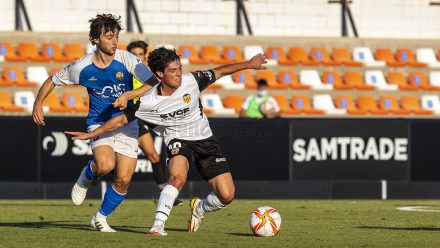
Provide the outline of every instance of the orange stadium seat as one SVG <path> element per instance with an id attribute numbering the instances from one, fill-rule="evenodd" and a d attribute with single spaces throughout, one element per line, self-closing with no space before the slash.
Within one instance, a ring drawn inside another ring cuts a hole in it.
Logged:
<path id="1" fill-rule="evenodd" d="M 1 75 L 0 77 L 0 87 L 10 87 L 14 85 L 14 83 L 10 81 L 5 81 Z"/>
<path id="2" fill-rule="evenodd" d="M 250 89 L 256 89 L 256 83 L 254 79 L 250 70 L 245 70 L 234 73 L 233 76 L 232 74 L 234 82 L 237 82 L 245 84 L 246 87 Z"/>
<path id="3" fill-rule="evenodd" d="M 409 85 L 413 85 L 419 87 L 424 90 L 430 90 L 428 91 L 435 90 L 440 90 L 440 87 L 434 86 L 429 84 L 426 74 L 425 74 L 422 72 L 410 72 L 409 75 Z"/>
<path id="4" fill-rule="evenodd" d="M 298 64 L 299 63 L 306 66 L 316 66 L 320 64 L 319 62 L 310 60 L 304 47 L 291 47 L 290 49 L 289 47 L 288 56 L 289 60 L 290 60 Z"/>
<path id="5" fill-rule="evenodd" d="M 329 84 L 333 84 L 334 89 L 343 90 L 348 90 L 353 89 L 353 86 L 348 85 L 343 83 L 343 82 L 340 77 L 338 72 L 334 71 L 324 71 L 322 75 L 322 79 L 323 83 Z"/>
<path id="6" fill-rule="evenodd" d="M 195 47 L 192 45 L 180 45 L 177 52 L 182 58 L 187 58 L 191 64 L 209 64 L 210 62 L 210 61 L 200 58 L 197 52 Z"/>
<path id="7" fill-rule="evenodd" d="M 27 60 L 26 57 L 18 56 L 14 49 L 12 43 L 8 42 L 0 42 L 0 55 L 5 56 L 5 58 L 7 61 L 14 62 L 22 62 Z"/>
<path id="8" fill-rule="evenodd" d="M 411 113 L 411 111 L 403 109 L 400 107 L 398 102 L 394 96 L 389 95 L 387 96 L 380 96 L 379 99 L 379 105 L 381 109 L 383 109 L 390 110 L 392 114 L 397 115 L 407 115 Z"/>
<path id="9" fill-rule="evenodd" d="M 342 63 L 334 61 L 330 58 L 330 57 L 326 48 L 322 47 L 313 47 L 310 52 L 310 56 L 312 60 L 320 63 L 326 66 L 338 66 Z"/>
<path id="10" fill-rule="evenodd" d="M 408 96 L 403 96 L 400 98 L 401 108 L 412 112 L 413 114 L 418 115 L 432 115 L 432 111 L 423 109 L 421 108 L 420 103 L 416 96 L 412 96 L 406 95 Z"/>
<path id="11" fill-rule="evenodd" d="M 14 106 L 11 98 L 8 92 L 0 92 L 0 110 L 7 112 L 23 112 L 26 110 L 22 107 L 16 106 Z"/>
<path id="12" fill-rule="evenodd" d="M 352 58 L 350 52 L 347 48 L 333 48 L 332 51 L 331 56 L 334 61 L 341 63 L 346 66 L 362 66 L 363 64 L 363 63 L 356 61 L 352 60 Z"/>
<path id="13" fill-rule="evenodd" d="M 399 71 L 395 71 L 393 72 L 388 72 L 386 79 L 389 84 L 396 84 L 398 85 L 400 90 L 415 90 L 419 89 L 419 87 L 415 85 L 409 85 L 407 81 L 403 72 Z"/>
<path id="14" fill-rule="evenodd" d="M 54 61 L 59 62 L 69 62 L 73 59 L 64 56 L 62 53 L 60 46 L 56 43 L 44 43 L 41 48 L 41 52 L 43 56 L 52 58 Z"/>
<path id="15" fill-rule="evenodd" d="M 291 102 L 294 109 L 298 110 L 298 109 L 302 111 L 304 114 L 309 115 L 323 115 L 324 113 L 324 111 L 316 109 L 312 107 L 311 101 L 308 96 L 302 95 L 298 95 L 296 96 L 292 96 Z"/>
<path id="16" fill-rule="evenodd" d="M 397 61 L 396 60 L 390 48 L 377 48 L 375 51 L 375 56 L 376 60 L 381 61 L 385 61 L 388 66 L 393 66 L 391 67 L 400 66 L 406 66 L 407 64 L 407 62 Z"/>
<path id="17" fill-rule="evenodd" d="M 417 62 L 413 53 L 410 49 L 402 48 L 398 49 L 397 48 L 396 53 L 397 61 L 408 63 L 409 66 L 416 67 L 427 67 L 427 65 L 428 64 L 424 63 Z"/>
<path id="18" fill-rule="evenodd" d="M 266 80 L 268 84 L 268 88 L 273 89 L 287 89 L 288 87 L 288 85 L 278 83 L 278 82 L 273 71 L 269 70 L 258 70 L 257 69 L 255 78 L 257 81 L 261 79 L 265 79 Z"/>
<path id="19" fill-rule="evenodd" d="M 376 88 L 375 87 L 370 85 L 366 85 L 364 80 L 360 72 L 354 71 L 348 71 L 344 73 L 344 83 L 347 85 L 352 87 L 356 89 L 363 90 L 373 90 Z"/>
<path id="20" fill-rule="evenodd" d="M 72 60 L 81 58 L 82 57 L 85 55 L 85 52 L 82 46 L 78 43 L 66 43 L 64 46 L 64 56 L 72 59 Z"/>
<path id="21" fill-rule="evenodd" d="M 117 49 L 123 50 L 127 50 L 127 44 L 122 42 L 123 43 L 120 42 L 119 44 L 118 42 Z"/>
<path id="22" fill-rule="evenodd" d="M 371 95 L 362 95 L 358 97 L 358 106 L 360 110 L 366 111 L 371 114 L 374 115 L 385 115 L 389 113 L 390 111 L 386 109 L 382 109 L 378 108 L 375 97 Z"/>
<path id="23" fill-rule="evenodd" d="M 236 113 L 239 114 L 240 112 L 244 101 L 242 96 L 238 95 L 227 95 L 224 97 L 224 101 L 223 101 L 225 108 L 231 108 L 235 109 Z"/>
<path id="24" fill-rule="evenodd" d="M 297 115 L 301 114 L 302 110 L 298 109 L 293 109 L 290 105 L 285 95 L 273 95 L 274 98 L 277 102 L 279 106 L 281 114 L 288 115 Z"/>
<path id="25" fill-rule="evenodd" d="M 60 70 L 64 68 L 65 67 L 59 66 L 57 67 L 50 68 L 52 69 L 49 71 L 49 74 L 52 75 L 59 71 Z"/>
<path id="26" fill-rule="evenodd" d="M 266 54 L 268 58 L 268 59 L 272 59 L 277 60 L 278 64 L 283 65 L 296 65 L 297 63 L 288 59 L 285 53 L 282 48 L 283 47 L 277 46 L 268 46 L 266 50 Z"/>
<path id="27" fill-rule="evenodd" d="M 244 60 L 244 58 L 240 49 L 238 46 L 225 46 L 222 51 L 222 57 L 229 61 L 227 62 L 230 63 L 243 62 Z"/>
<path id="28" fill-rule="evenodd" d="M 220 64 L 224 64 L 228 63 L 228 60 L 222 58 L 216 46 L 209 45 L 205 45 L 200 48 L 200 58 L 204 60 L 211 62 L 209 63 Z"/>
<path id="29" fill-rule="evenodd" d="M 46 62 L 50 61 L 50 57 L 47 57 L 43 56 L 39 53 L 37 48 L 35 44 L 30 42 L 20 42 L 22 43 L 18 43 L 17 50 L 17 54 L 20 56 L 25 57 L 31 61 L 34 62 Z"/>
<path id="30" fill-rule="evenodd" d="M 335 97 L 335 104 L 336 108 L 346 109 L 348 114 L 351 115 L 363 115 L 367 114 L 367 111 L 363 110 L 360 110 L 356 105 L 351 95 L 340 95 Z"/>
<path id="31" fill-rule="evenodd" d="M 58 96 L 55 92 L 51 92 L 45 99 L 43 103 L 43 106 L 48 106 L 51 112 L 58 113 L 64 113 L 69 112 L 73 110 L 73 107 L 67 107 L 62 105 Z"/>
<path id="32" fill-rule="evenodd" d="M 310 89 L 310 86 L 306 85 L 303 85 L 299 83 L 298 78 L 294 70 L 280 70 L 278 74 L 278 81 L 282 84 L 289 85 L 292 89 L 306 90 Z"/>
<path id="33" fill-rule="evenodd" d="M 9 82 L 13 82 L 16 86 L 23 87 L 36 87 L 37 85 L 37 83 L 35 82 L 31 82 L 26 80 L 23 72 L 21 68 L 22 67 L 5 67 L 3 71 L 3 75 L 6 81 Z"/>
<path id="34" fill-rule="evenodd" d="M 63 105 L 74 109 L 74 111 L 83 113 L 87 113 L 88 111 L 88 107 L 83 100 L 79 92 L 67 92 L 63 94 L 62 103 Z"/>

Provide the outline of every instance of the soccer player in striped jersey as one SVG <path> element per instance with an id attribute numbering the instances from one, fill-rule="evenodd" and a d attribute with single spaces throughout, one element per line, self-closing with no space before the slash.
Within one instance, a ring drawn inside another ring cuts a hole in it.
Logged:
<path id="1" fill-rule="evenodd" d="M 146 84 L 135 91 L 143 94 L 152 88 L 148 83 L 156 84 L 157 80 L 142 61 L 132 54 L 126 51 L 117 49 L 119 37 L 119 32 L 122 28 L 120 24 L 120 17 L 109 14 L 100 14 L 89 21 L 90 25 L 89 40 L 97 47 L 96 51 L 86 55 L 70 64 L 47 79 L 40 88 L 34 104 L 33 113 L 34 122 L 39 125 L 45 125 L 42 103 L 52 90 L 57 86 L 78 84 L 86 87 L 90 101 L 90 107 L 86 121 L 87 129 L 91 132 L 113 117 L 123 114 L 122 110 L 113 107 L 112 103 L 124 92 L 132 90 L 133 84 L 133 77 Z M 138 121 L 132 121 L 113 131 L 90 140 L 93 157 L 82 170 L 79 177 L 72 190 L 71 196 L 74 204 L 79 206 L 84 201 L 88 189 L 92 182 L 114 170 L 116 175 L 106 191 L 102 204 L 96 214 L 91 219 L 91 228 L 104 232 L 116 232 L 107 224 L 107 216 L 115 210 L 125 198 L 130 182 L 136 166 L 138 143 Z"/>

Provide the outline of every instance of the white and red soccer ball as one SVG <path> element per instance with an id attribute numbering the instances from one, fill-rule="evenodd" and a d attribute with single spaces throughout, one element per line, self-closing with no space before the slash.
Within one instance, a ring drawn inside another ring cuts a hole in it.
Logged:
<path id="1" fill-rule="evenodd" d="M 251 214 L 249 224 L 250 224 L 250 228 L 255 235 L 267 237 L 276 235 L 281 228 L 282 223 L 280 214 L 277 210 L 271 207 L 267 206 L 263 206 L 254 210 Z"/>

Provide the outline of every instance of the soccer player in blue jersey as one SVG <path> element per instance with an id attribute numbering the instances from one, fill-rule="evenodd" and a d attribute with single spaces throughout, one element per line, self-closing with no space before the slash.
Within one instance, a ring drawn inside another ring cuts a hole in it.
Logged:
<path id="1" fill-rule="evenodd" d="M 89 40 L 97 47 L 96 51 L 86 55 L 80 59 L 70 64 L 47 79 L 41 87 L 36 98 L 32 115 L 35 123 L 39 125 L 45 125 L 42 104 L 44 100 L 56 86 L 78 84 L 86 87 L 90 101 L 90 107 L 86 122 L 89 133 L 105 122 L 116 116 L 123 114 L 122 110 L 113 107 L 112 103 L 124 92 L 132 90 L 134 77 L 144 85 L 135 91 L 146 93 L 157 80 L 142 61 L 129 52 L 117 49 L 119 33 L 122 28 L 120 24 L 120 18 L 110 14 L 100 14 L 89 21 L 90 25 Z M 116 232 L 107 223 L 106 217 L 116 209 L 124 199 L 130 182 L 136 166 L 138 143 L 138 121 L 133 121 L 112 132 L 90 140 L 93 157 L 82 170 L 80 175 L 72 190 L 71 198 L 75 205 L 80 205 L 84 201 L 88 189 L 92 182 L 114 170 L 115 174 L 113 183 L 108 187 L 101 206 L 96 214 L 91 219 L 91 228 L 105 232 Z"/>

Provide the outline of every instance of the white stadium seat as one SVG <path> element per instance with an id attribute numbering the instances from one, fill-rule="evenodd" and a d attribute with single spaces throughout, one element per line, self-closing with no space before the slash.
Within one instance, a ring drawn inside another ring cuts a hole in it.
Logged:
<path id="1" fill-rule="evenodd" d="M 436 71 L 434 72 L 430 72 L 429 77 L 429 81 L 430 85 L 436 86 L 440 87 L 440 71 Z"/>
<path id="2" fill-rule="evenodd" d="M 436 95 L 424 95 L 421 100 L 422 108 L 428 110 L 433 111 L 433 113 L 438 114 L 436 115 L 440 114 L 440 104 L 439 97 Z"/>
<path id="3" fill-rule="evenodd" d="M 224 89 L 244 89 L 245 87 L 246 86 L 242 83 L 234 83 L 231 75 L 227 75 L 222 77 L 215 82 L 215 84 L 222 85 Z"/>
<path id="4" fill-rule="evenodd" d="M 244 51 L 244 56 L 246 60 L 248 60 L 252 58 L 254 56 L 261 53 L 262 54 L 264 54 L 263 48 L 261 46 L 257 45 L 255 46 L 245 46 Z M 267 63 L 264 65 L 269 66 L 275 66 L 278 64 L 276 59 L 267 59 Z"/>
<path id="5" fill-rule="evenodd" d="M 366 66 L 371 67 L 383 67 L 386 65 L 385 61 L 379 61 L 375 60 L 369 47 L 355 47 L 353 50 L 353 56 L 355 61 L 363 62 Z"/>
<path id="6" fill-rule="evenodd" d="M 28 80 L 29 81 L 39 83 L 37 84 L 42 85 L 49 76 L 47 71 L 45 67 L 43 66 L 31 66 L 27 68 L 26 72 L 26 76 Z"/>
<path id="7" fill-rule="evenodd" d="M 17 107 L 18 106 L 25 108 L 27 112 L 32 112 L 33 106 L 35 100 L 35 96 L 33 92 L 29 91 L 16 91 L 14 95 L 14 103 Z"/>
<path id="8" fill-rule="evenodd" d="M 418 48 L 416 51 L 416 57 L 418 62 L 420 62 L 428 64 L 429 67 L 436 68 L 440 68 L 440 63 L 436 58 L 434 51 L 432 48 Z"/>
<path id="9" fill-rule="evenodd" d="M 323 84 L 319 75 L 317 71 L 315 70 L 302 70 L 300 73 L 300 82 L 301 84 L 310 86 L 312 89 L 317 90 L 332 90 L 334 85 L 330 84 Z"/>
<path id="10" fill-rule="evenodd" d="M 316 109 L 323 110 L 326 114 L 333 115 L 344 115 L 348 112 L 347 111 L 346 109 L 339 109 L 334 106 L 331 96 L 326 94 L 319 94 L 313 96 L 313 107 Z"/>
<path id="11" fill-rule="evenodd" d="M 378 70 L 374 70 L 372 71 L 366 71 L 365 74 L 365 81 L 367 85 L 371 85 L 376 87 L 377 89 L 382 90 L 391 90 L 393 91 L 398 90 L 398 85 L 396 84 L 387 84 L 387 83 L 383 74 L 382 71 Z"/>
<path id="12" fill-rule="evenodd" d="M 232 108 L 226 108 L 224 107 L 222 102 L 220 96 L 216 94 L 204 94 L 202 95 L 201 96 L 201 100 L 203 108 L 205 108 L 209 110 L 212 110 L 214 114 L 227 115 L 235 116 L 235 110 Z"/>

